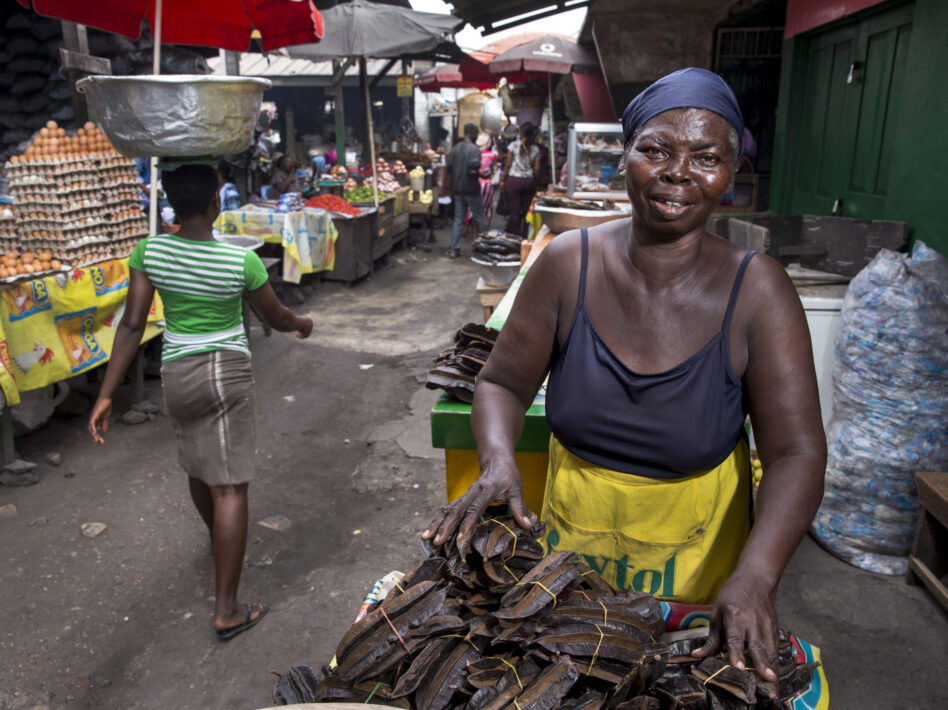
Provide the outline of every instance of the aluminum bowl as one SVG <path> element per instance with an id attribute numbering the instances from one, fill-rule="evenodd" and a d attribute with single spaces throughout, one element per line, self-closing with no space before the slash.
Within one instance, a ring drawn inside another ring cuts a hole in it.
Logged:
<path id="1" fill-rule="evenodd" d="M 107 136 L 118 151 L 127 157 L 183 157 L 214 156 L 240 153 L 251 145 L 264 90 L 272 85 L 269 80 L 246 77 L 181 75 L 144 75 L 140 76 L 91 76 L 76 82 L 77 90 L 86 95 Z"/>
<path id="2" fill-rule="evenodd" d="M 481 129 L 494 136 L 499 136 L 502 130 L 504 116 L 502 99 L 499 96 L 485 101 L 481 108 L 480 125 Z"/>
<path id="3" fill-rule="evenodd" d="M 559 208 L 538 204 L 534 206 L 534 210 L 541 218 L 542 222 L 549 230 L 555 234 L 584 227 L 591 227 L 612 220 L 630 216 L 631 210 L 590 210 Z"/>

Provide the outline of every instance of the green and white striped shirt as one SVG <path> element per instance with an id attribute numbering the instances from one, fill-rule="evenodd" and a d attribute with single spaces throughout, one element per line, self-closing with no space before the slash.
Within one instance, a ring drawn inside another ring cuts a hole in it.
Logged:
<path id="1" fill-rule="evenodd" d="M 221 242 L 199 242 L 168 234 L 146 238 L 138 243 L 130 256 L 129 265 L 147 276 L 160 295 L 164 306 L 166 325 L 164 336 L 162 361 L 167 362 L 188 355 L 217 350 L 236 350 L 250 356 L 249 345 L 243 328 L 241 299 L 244 292 L 256 290 L 267 282 L 266 269 L 258 256 L 252 251 Z"/>

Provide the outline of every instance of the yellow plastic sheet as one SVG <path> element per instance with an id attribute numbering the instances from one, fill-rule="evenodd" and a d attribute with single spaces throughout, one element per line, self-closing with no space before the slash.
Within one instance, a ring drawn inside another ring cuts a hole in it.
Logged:
<path id="1" fill-rule="evenodd" d="M 221 234 L 255 236 L 267 242 L 281 244 L 284 249 L 283 271 L 282 278 L 292 283 L 300 283 L 301 275 L 334 269 L 334 247 L 338 232 L 332 221 L 331 214 L 325 210 L 308 208 L 298 211 L 286 213 L 278 213 L 266 208 L 256 208 L 248 204 L 243 209 L 221 212 L 214 226 Z"/>
<path id="2" fill-rule="evenodd" d="M 90 267 L 21 282 L 0 289 L 0 383 L 7 405 L 19 404 L 21 391 L 37 389 L 96 367 L 109 359 L 116 329 L 124 311 L 129 279 L 128 258 L 104 262 Z M 143 343 L 161 333 L 165 324 L 161 301 L 156 293 L 149 315 Z"/>

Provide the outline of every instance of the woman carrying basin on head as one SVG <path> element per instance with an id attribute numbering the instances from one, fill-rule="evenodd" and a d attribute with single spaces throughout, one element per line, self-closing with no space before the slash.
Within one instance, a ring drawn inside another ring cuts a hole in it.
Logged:
<path id="1" fill-rule="evenodd" d="M 633 100 L 623 114 L 625 182 L 633 213 L 630 217 L 557 236 L 528 271 L 489 360 L 478 377 L 471 419 L 483 471 L 468 493 L 443 508 L 423 535 L 438 544 L 455 532 L 468 538 L 480 514 L 492 500 L 507 500 L 518 525 L 530 525 L 514 454 L 526 411 L 548 373 L 546 410 L 551 432 L 549 471 L 541 516 L 547 523 L 547 547 L 580 552 L 613 585 L 688 603 L 713 604 L 709 642 L 695 654 L 704 656 L 726 648 L 732 664 L 743 668 L 746 649 L 759 673 L 772 680 L 776 653 L 775 591 L 781 574 L 821 500 L 826 451 L 809 336 L 802 305 L 784 269 L 770 257 L 742 250 L 706 231 L 705 223 L 732 185 L 740 151 L 743 122 L 733 92 L 718 75 L 693 67 L 665 76 Z M 765 474 L 753 507 L 745 417 L 750 413 Z"/>
<path id="2" fill-rule="evenodd" d="M 257 623 L 268 610 L 264 604 L 238 604 L 237 593 L 246 543 L 248 512 L 248 485 L 254 474 L 255 438 L 254 413 L 255 396 L 249 346 L 242 319 L 242 299 L 245 292 L 264 321 L 279 332 L 297 331 L 299 338 L 309 337 L 313 326 L 311 318 L 299 317 L 280 304 L 267 280 L 266 269 L 254 252 L 214 240 L 212 226 L 221 209 L 217 172 L 211 166 L 188 164 L 164 173 L 162 184 L 181 225 L 177 233 L 149 237 L 138 243 L 129 260 L 130 282 L 125 311 L 116 332 L 113 349 L 102 387 L 90 417 L 89 430 L 95 440 L 104 444 L 100 431 L 107 433 L 113 393 L 130 364 L 140 344 L 156 289 L 160 293 L 165 311 L 161 377 L 166 404 L 178 441 L 179 463 L 188 475 L 190 497 L 211 534 L 215 566 L 216 601 L 213 625 L 219 639 L 229 639 Z"/>

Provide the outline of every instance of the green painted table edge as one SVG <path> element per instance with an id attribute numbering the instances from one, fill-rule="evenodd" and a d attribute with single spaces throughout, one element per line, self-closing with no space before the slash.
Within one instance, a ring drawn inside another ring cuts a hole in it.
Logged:
<path id="1" fill-rule="evenodd" d="M 431 416 L 431 426 L 432 444 L 434 448 L 445 449 L 475 450 L 476 447 L 470 424 L 471 405 L 459 401 L 444 393 L 433 408 Z M 527 411 L 522 434 L 515 451 L 530 452 L 548 452 L 550 431 L 545 416 L 545 406 L 541 403 L 534 403 Z"/>

